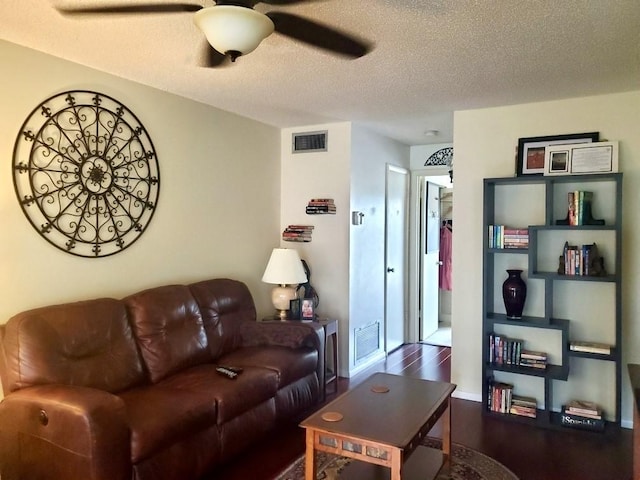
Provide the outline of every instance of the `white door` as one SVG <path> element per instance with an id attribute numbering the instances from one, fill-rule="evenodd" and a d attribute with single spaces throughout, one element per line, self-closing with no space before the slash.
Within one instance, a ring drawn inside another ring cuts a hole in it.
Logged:
<path id="1" fill-rule="evenodd" d="M 386 269 L 385 294 L 385 348 L 387 353 L 404 344 L 406 340 L 407 322 L 407 299 L 408 285 L 407 276 L 408 240 L 408 221 L 409 175 L 406 169 L 388 165 L 386 175 L 386 238 L 385 247 Z"/>
<path id="2" fill-rule="evenodd" d="M 439 304 L 439 276 L 440 262 L 439 258 L 440 238 L 440 186 L 425 180 L 424 196 L 422 200 L 422 219 L 423 231 L 421 237 L 422 241 L 421 250 L 423 255 L 422 259 L 421 319 L 420 340 L 424 340 L 438 330 Z"/>

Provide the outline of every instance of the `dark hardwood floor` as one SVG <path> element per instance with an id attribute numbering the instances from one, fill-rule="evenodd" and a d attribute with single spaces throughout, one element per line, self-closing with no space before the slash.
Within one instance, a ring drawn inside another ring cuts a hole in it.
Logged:
<path id="1" fill-rule="evenodd" d="M 522 480 L 632 480 L 632 431 L 627 429 L 602 434 L 572 430 L 549 430 L 483 416 L 480 403 L 453 398 L 452 404 L 452 440 L 478 450 L 499 461 L 510 469 Z M 257 445 L 253 449 L 203 480 L 266 480 L 273 479 L 292 462 L 304 453 L 304 431 L 295 424 L 274 433 Z M 390 354 L 386 360 L 353 378 L 339 380 L 338 394 L 345 392 L 375 372 L 380 371 L 439 381 L 450 381 L 450 348 L 427 345 L 412 344 L 403 346 Z M 440 437 L 440 425 L 436 424 L 430 435 Z M 337 394 L 329 394 L 327 401 L 333 400 Z"/>

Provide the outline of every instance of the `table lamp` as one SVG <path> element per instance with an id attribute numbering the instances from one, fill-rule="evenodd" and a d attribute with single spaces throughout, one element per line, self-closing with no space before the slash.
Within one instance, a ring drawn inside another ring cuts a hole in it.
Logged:
<path id="1" fill-rule="evenodd" d="M 272 289 L 272 301 L 280 319 L 285 321 L 290 305 L 290 301 L 296 298 L 296 288 L 298 284 L 305 283 L 307 279 L 301 260 L 297 251 L 293 249 L 278 248 L 274 248 L 262 278 L 263 282 L 278 285 Z"/>

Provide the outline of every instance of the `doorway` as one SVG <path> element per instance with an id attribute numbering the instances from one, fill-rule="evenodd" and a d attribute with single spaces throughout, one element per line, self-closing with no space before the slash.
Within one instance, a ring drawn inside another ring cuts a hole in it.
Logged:
<path id="1" fill-rule="evenodd" d="M 418 180 L 418 225 L 419 237 L 417 244 L 418 276 L 418 340 L 423 343 L 451 347 L 451 300 L 452 296 L 451 275 L 451 242 L 453 231 L 453 186 L 448 175 L 419 175 Z"/>

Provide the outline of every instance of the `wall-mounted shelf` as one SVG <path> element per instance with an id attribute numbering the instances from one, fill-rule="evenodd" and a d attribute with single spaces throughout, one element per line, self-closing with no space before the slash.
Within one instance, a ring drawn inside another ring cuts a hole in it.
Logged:
<path id="1" fill-rule="evenodd" d="M 325 214 L 336 214 L 336 206 L 333 198 L 314 198 L 309 201 L 306 207 L 306 213 L 310 215 Z"/>

